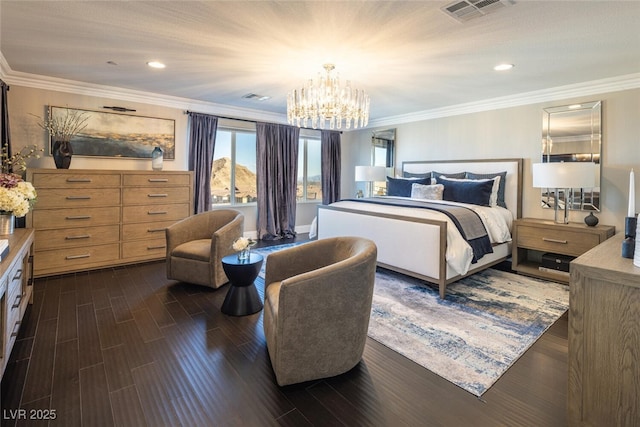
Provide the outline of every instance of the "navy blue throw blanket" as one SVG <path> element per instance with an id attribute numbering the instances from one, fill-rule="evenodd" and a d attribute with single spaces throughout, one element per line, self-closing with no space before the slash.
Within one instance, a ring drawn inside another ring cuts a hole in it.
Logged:
<path id="1" fill-rule="evenodd" d="M 485 227 L 477 213 L 471 209 L 462 206 L 437 203 L 412 199 L 402 199 L 378 197 L 370 197 L 372 198 L 348 199 L 345 200 L 365 203 L 422 208 L 437 211 L 447 215 L 455 225 L 463 237 L 471 247 L 473 252 L 473 256 L 472 263 L 476 263 L 480 259 L 486 254 L 494 252 Z"/>

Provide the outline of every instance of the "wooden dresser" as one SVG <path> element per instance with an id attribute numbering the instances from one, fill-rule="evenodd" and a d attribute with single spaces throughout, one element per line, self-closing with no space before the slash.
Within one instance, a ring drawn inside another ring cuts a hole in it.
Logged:
<path id="1" fill-rule="evenodd" d="M 620 233 L 582 255 L 571 263 L 569 326 L 569 356 L 568 422 L 570 426 L 640 426 L 640 267 L 634 266 L 632 260 L 621 257 L 623 233 Z"/>
<path id="2" fill-rule="evenodd" d="M 29 169 L 26 178 L 35 186 L 38 197 L 34 209 L 27 217 L 27 226 L 35 229 L 35 251 L 34 276 L 37 277 L 158 259 L 165 257 L 165 227 L 193 213 L 193 173 L 185 171 L 162 171 L 158 172 L 138 171 L 51 169 Z"/>
<path id="3" fill-rule="evenodd" d="M 32 259 L 31 254 L 34 237 L 33 229 L 15 229 L 14 235 L 0 235 L 0 239 L 9 239 L 9 253 L 0 263 L 0 348 L 0 364 L 3 374 L 5 369 L 19 330 L 27 306 L 32 300 L 33 283 L 32 278 Z"/>

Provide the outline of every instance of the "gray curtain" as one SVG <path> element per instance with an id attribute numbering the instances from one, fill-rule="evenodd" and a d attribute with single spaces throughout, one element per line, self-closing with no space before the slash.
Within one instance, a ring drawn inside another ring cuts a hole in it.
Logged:
<path id="1" fill-rule="evenodd" d="M 194 172 L 194 213 L 200 213 L 211 209 L 211 177 L 218 118 L 214 116 L 204 114 L 189 112 L 189 124 L 190 128 L 189 139 L 189 170 Z"/>
<path id="2" fill-rule="evenodd" d="M 257 230 L 259 239 L 270 240 L 295 237 L 296 200 L 297 188 L 297 174 L 299 139 L 300 129 L 292 126 L 262 123 L 256 123 L 257 147 L 257 161 L 258 209 Z"/>
<path id="3" fill-rule="evenodd" d="M 327 205 L 336 201 L 340 200 L 341 163 L 341 136 L 339 131 L 329 131 L 321 130 L 321 169 L 322 191 L 322 204 Z"/>
<path id="4" fill-rule="evenodd" d="M 0 142 L 2 149 L 6 154 L 6 159 L 12 156 L 10 137 L 8 105 L 8 96 L 9 86 L 4 81 L 0 80 Z M 11 172 L 9 165 L 2 164 L 2 171 Z M 4 162 L 5 158 L 4 156 L 2 160 Z"/>

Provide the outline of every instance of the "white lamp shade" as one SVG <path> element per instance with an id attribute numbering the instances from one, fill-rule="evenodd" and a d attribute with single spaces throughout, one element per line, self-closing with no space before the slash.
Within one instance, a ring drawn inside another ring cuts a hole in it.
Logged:
<path id="1" fill-rule="evenodd" d="M 596 181 L 596 164 L 591 162 L 556 162 L 552 163 L 541 163 L 533 164 L 533 187 L 540 188 L 592 188 L 597 186 Z"/>
<path id="2" fill-rule="evenodd" d="M 382 166 L 355 166 L 355 181 L 364 181 L 368 182 L 379 181 L 386 181 L 386 168 Z"/>

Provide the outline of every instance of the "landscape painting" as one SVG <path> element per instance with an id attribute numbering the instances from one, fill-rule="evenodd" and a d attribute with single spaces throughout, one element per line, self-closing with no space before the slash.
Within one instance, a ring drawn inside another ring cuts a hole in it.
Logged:
<path id="1" fill-rule="evenodd" d="M 50 106 L 49 113 L 51 117 L 64 117 L 69 111 L 87 117 L 86 126 L 80 133 L 72 137 L 71 142 L 74 156 L 84 156 L 130 158 L 151 158 L 153 149 L 159 146 L 163 151 L 164 160 L 175 160 L 175 120 L 87 110 Z"/>

